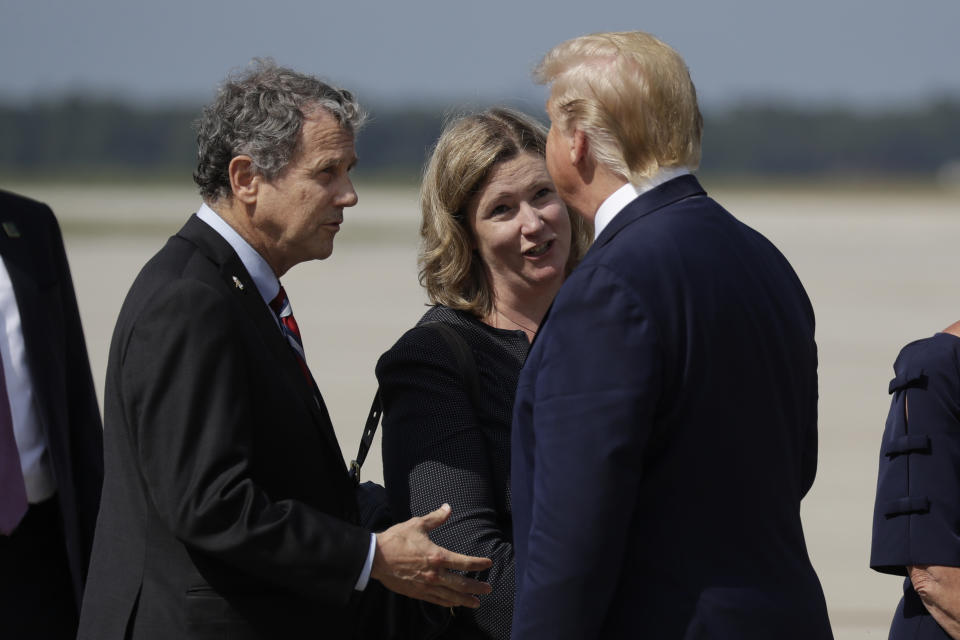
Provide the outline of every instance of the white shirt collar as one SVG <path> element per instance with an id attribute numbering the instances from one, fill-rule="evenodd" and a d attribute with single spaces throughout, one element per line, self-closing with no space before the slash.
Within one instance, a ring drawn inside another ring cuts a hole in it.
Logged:
<path id="1" fill-rule="evenodd" d="M 251 277 L 265 303 L 269 305 L 279 292 L 280 284 L 272 269 L 262 256 L 216 212 L 203 203 L 197 212 L 197 216 L 221 236 L 235 251 Z"/>
<path id="2" fill-rule="evenodd" d="M 599 207 L 594 218 L 595 239 L 599 237 L 603 230 L 613 219 L 618 213 L 640 195 L 674 178 L 691 173 L 688 168 L 682 167 L 673 167 L 669 168 L 662 168 L 651 177 L 639 184 L 626 183 L 610 195 Z"/>

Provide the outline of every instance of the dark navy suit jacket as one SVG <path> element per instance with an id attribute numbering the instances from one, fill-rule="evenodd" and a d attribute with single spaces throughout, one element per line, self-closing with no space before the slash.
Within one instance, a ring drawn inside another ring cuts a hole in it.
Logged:
<path id="1" fill-rule="evenodd" d="M 654 638 L 820 639 L 832 637 L 822 590 L 807 554 L 800 518 L 800 501 L 812 485 L 816 469 L 817 365 L 813 311 L 804 289 L 785 257 L 767 240 L 708 198 L 693 175 L 671 180 L 634 200 L 614 218 L 559 292 L 521 374 L 514 411 L 512 469 L 517 589 L 513 637 L 525 639 Z"/>
<path id="2" fill-rule="evenodd" d="M 932 337 L 912 342 L 902 349 L 894 364 L 895 378 L 888 384 L 892 400 L 883 435 L 879 461 L 870 564 L 878 572 L 907 576 L 906 566 L 929 565 L 960 566 L 960 546 L 957 533 L 958 509 L 960 505 L 960 485 L 957 481 L 957 471 L 960 461 L 960 337 L 947 333 L 937 333 Z M 903 596 L 893 616 L 889 639 L 938 640 L 950 637 L 929 613 L 909 579 L 905 578 Z"/>

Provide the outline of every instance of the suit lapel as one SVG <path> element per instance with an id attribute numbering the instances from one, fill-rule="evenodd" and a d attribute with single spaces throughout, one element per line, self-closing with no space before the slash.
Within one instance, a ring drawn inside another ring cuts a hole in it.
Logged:
<path id="1" fill-rule="evenodd" d="M 346 471 L 341 450 L 322 396 L 315 385 L 306 381 L 296 357 L 281 331 L 272 312 L 264 302 L 252 279 L 240 259 L 230 245 L 208 225 L 194 215 L 187 222 L 177 235 L 197 246 L 207 257 L 220 266 L 220 273 L 224 283 L 243 307 L 246 314 L 253 322 L 275 360 L 276 368 L 285 380 L 285 386 L 293 391 L 311 415 L 319 431 L 333 451 L 339 455 L 340 466 Z"/>

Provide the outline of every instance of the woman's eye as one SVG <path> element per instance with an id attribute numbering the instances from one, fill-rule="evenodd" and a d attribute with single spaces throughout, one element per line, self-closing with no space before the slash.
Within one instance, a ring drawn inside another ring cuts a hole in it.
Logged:
<path id="1" fill-rule="evenodd" d="M 545 197 L 551 193 L 551 189 L 545 187 L 538 190 L 535 195 L 533 199 L 539 199 Z"/>
<path id="2" fill-rule="evenodd" d="M 491 215 L 494 216 L 503 214 L 507 213 L 510 209 L 507 205 L 502 204 L 495 207 L 491 211 Z"/>

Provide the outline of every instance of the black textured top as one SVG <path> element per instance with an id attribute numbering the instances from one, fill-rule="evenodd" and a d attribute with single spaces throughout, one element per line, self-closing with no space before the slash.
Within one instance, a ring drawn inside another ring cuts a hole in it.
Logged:
<path id="1" fill-rule="evenodd" d="M 433 542 L 459 553 L 492 558 L 494 566 L 477 576 L 493 585 L 493 593 L 481 597 L 480 609 L 457 609 L 448 637 L 509 638 L 514 598 L 514 563 L 509 473 L 512 411 L 517 379 L 530 345 L 524 333 L 493 328 L 466 313 L 436 305 L 425 314 L 416 327 L 406 332 L 380 359 L 376 369 L 384 409 L 382 439 L 383 471 L 392 513 L 396 521 L 426 514 L 446 502 L 453 508 L 450 520 L 430 534 Z M 471 348 L 478 371 L 482 407 L 472 407 L 469 390 L 452 352 L 439 332 L 422 324 L 441 320 L 454 328 Z"/>

